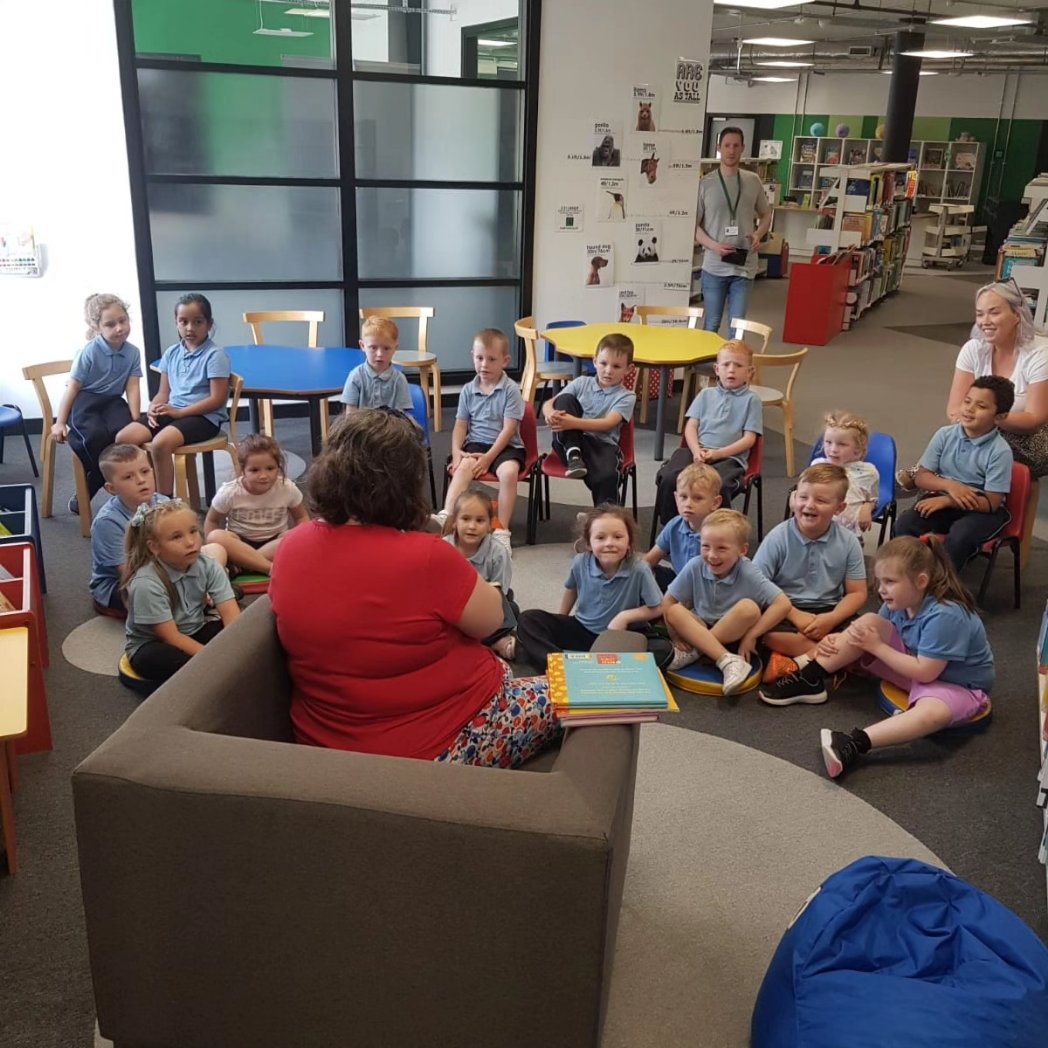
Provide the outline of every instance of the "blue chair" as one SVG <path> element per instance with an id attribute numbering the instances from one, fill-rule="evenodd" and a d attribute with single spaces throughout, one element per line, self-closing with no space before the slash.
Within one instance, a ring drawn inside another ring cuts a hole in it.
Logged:
<path id="1" fill-rule="evenodd" d="M 430 437 L 427 399 L 425 392 L 420 386 L 409 384 L 412 400 L 412 408 L 405 413 L 414 419 L 423 430 L 423 445 L 426 451 L 431 493 L 431 503 L 434 509 L 438 509 L 437 498 Z"/>
<path id="2" fill-rule="evenodd" d="M 0 464 L 4 463 L 4 430 L 15 425 L 20 428 L 34 476 L 40 477 L 22 412 L 16 405 L 0 405 Z"/>
<path id="3" fill-rule="evenodd" d="M 549 330 L 585 326 L 586 322 L 579 320 L 564 320 L 560 321 L 553 321 L 546 324 L 544 330 Z M 549 362 L 565 360 L 564 354 L 558 357 L 553 344 L 546 340 L 545 360 Z M 583 374 L 595 375 L 595 368 L 592 361 L 583 361 Z M 559 383 L 554 383 L 554 387 L 559 387 Z M 559 388 L 555 388 L 555 392 L 559 392 Z"/>

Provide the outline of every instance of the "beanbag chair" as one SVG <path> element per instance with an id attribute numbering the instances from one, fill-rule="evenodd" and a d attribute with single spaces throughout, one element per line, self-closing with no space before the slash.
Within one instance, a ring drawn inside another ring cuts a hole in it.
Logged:
<path id="1" fill-rule="evenodd" d="M 1016 915 L 989 896 L 947 872 L 918 861 L 867 856 L 832 875 L 813 896 L 780 941 L 758 995 L 752 1019 L 752 1048 L 1043 1048 L 1048 1041 L 1048 949 Z"/>

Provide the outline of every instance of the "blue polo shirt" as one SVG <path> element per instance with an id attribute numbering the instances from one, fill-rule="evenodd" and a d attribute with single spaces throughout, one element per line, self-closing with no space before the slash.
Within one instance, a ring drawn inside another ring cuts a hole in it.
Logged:
<path id="1" fill-rule="evenodd" d="M 890 610 L 883 603 L 878 614 L 892 623 L 910 654 L 946 661 L 947 665 L 937 679 L 974 690 L 990 691 L 995 679 L 994 659 L 981 618 L 955 603 L 939 600 L 928 594 L 913 618 L 909 617 L 904 609 Z"/>
<path id="2" fill-rule="evenodd" d="M 342 403 L 352 407 L 371 408 L 385 407 L 407 412 L 412 409 L 412 399 L 406 378 L 401 370 L 394 366 L 381 373 L 374 371 L 368 363 L 364 362 L 352 370 L 348 375 L 341 398 Z"/>
<path id="3" fill-rule="evenodd" d="M 780 596 L 782 591 L 765 577 L 748 558 L 742 556 L 725 578 L 718 578 L 702 558 L 693 558 L 671 583 L 667 591 L 677 601 L 693 609 L 697 617 L 710 624 L 718 621 L 740 601 L 747 598 L 753 600 L 763 612 Z"/>
<path id="4" fill-rule="evenodd" d="M 476 377 L 461 389 L 455 420 L 468 422 L 466 441 L 491 447 L 497 439 L 507 419 L 519 421 L 524 418 L 524 401 L 519 386 L 504 373 L 489 393 L 482 391 L 479 377 Z M 508 446 L 518 448 L 524 447 L 518 428 Z"/>
<path id="5" fill-rule="evenodd" d="M 82 391 L 98 395 L 111 396 L 123 396 L 129 377 L 142 377 L 139 349 L 127 341 L 118 349 L 113 349 L 100 333 L 77 353 L 71 371 L 71 378 L 79 383 Z"/>
<path id="6" fill-rule="evenodd" d="M 231 365 L 226 351 L 209 339 L 191 353 L 181 340 L 166 351 L 156 366 L 159 371 L 167 373 L 170 390 L 169 404 L 183 409 L 210 397 L 210 379 L 227 378 L 231 375 Z M 207 413 L 203 416 L 218 426 L 228 419 L 227 405 L 223 403 L 218 409 Z"/>
<path id="7" fill-rule="evenodd" d="M 624 422 L 628 422 L 632 417 L 635 408 L 636 398 L 634 393 L 621 384 L 608 388 L 601 387 L 596 376 L 581 376 L 574 379 L 565 386 L 562 393 L 575 395 L 583 410 L 583 417 L 591 419 L 603 418 L 612 413 L 618 413 Z M 620 425 L 603 432 L 591 432 L 591 436 L 602 442 L 614 445 L 618 444 Z"/>
<path id="8" fill-rule="evenodd" d="M 466 558 L 475 568 L 480 576 L 487 582 L 498 586 L 504 595 L 511 591 L 512 575 L 512 563 L 511 556 L 505 545 L 498 541 L 489 533 L 481 542 L 476 552 Z M 454 534 L 445 535 L 443 540 L 458 550 Z"/>
<path id="9" fill-rule="evenodd" d="M 753 558 L 754 565 L 787 595 L 795 607 L 824 607 L 837 604 L 843 597 L 845 580 L 867 580 L 862 547 L 857 536 L 833 520 L 824 534 L 814 539 L 806 538 L 801 532 L 794 517 L 774 527 L 766 536 Z"/>
<path id="10" fill-rule="evenodd" d="M 173 620 L 180 633 L 191 635 L 204 626 L 206 613 L 205 600 L 209 594 L 216 605 L 235 597 L 226 570 L 202 553 L 185 573 L 164 565 L 178 597 L 176 607 L 173 612 L 167 590 L 157 573 L 154 562 L 150 562 L 137 572 L 130 582 L 128 592 L 128 616 L 126 622 L 126 652 L 130 657 L 145 643 L 157 639 L 152 626 Z"/>
<path id="11" fill-rule="evenodd" d="M 664 526 L 656 541 L 656 545 L 667 554 L 674 570 L 679 573 L 690 560 L 699 555 L 701 544 L 701 533 L 690 528 L 684 518 L 677 516 Z"/>
<path id="12" fill-rule="evenodd" d="M 966 435 L 960 423 L 939 428 L 921 458 L 919 465 L 945 478 L 958 481 L 985 492 L 1007 494 L 1010 490 L 1013 455 L 1010 447 L 996 428 L 974 440 Z"/>
<path id="13" fill-rule="evenodd" d="M 658 607 L 663 597 L 648 564 L 639 558 L 627 558 L 613 577 L 607 577 L 593 553 L 583 553 L 574 557 L 565 588 L 576 591 L 577 599 L 574 615 L 578 622 L 593 633 L 600 633 L 608 628 L 608 624 L 619 612 L 640 607 Z"/>
<path id="14" fill-rule="evenodd" d="M 693 401 L 687 412 L 687 417 L 698 420 L 699 428 L 698 434 L 701 446 L 710 449 L 721 449 L 737 441 L 747 432 L 762 434 L 762 406 L 759 396 L 747 385 L 730 391 L 718 385 L 705 387 Z M 732 457 L 746 467 L 749 449 Z"/>
<path id="15" fill-rule="evenodd" d="M 129 510 L 118 495 L 113 495 L 103 505 L 93 519 L 91 529 L 92 568 L 89 588 L 94 600 L 102 606 L 108 606 L 111 598 L 120 583 L 120 568 L 125 562 L 125 538 L 127 527 L 137 507 Z M 167 496 L 155 492 L 149 502 L 151 506 L 168 500 Z"/>

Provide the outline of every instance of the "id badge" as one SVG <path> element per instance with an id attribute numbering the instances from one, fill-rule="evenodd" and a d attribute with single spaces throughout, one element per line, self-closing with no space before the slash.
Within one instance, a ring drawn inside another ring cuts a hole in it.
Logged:
<path id="1" fill-rule="evenodd" d="M 737 237 L 739 234 L 739 229 L 738 225 L 727 225 L 725 228 L 725 237 Z"/>

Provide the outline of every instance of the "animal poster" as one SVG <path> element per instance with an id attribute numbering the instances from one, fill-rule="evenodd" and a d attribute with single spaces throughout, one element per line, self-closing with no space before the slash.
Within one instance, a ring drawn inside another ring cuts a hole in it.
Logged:
<path id="1" fill-rule="evenodd" d="M 621 153 L 622 129 L 620 124 L 605 122 L 597 122 L 593 125 L 592 146 L 592 167 L 621 167 Z"/>
<path id="2" fill-rule="evenodd" d="M 617 294 L 617 302 L 616 323 L 631 323 L 634 319 L 637 306 L 644 304 L 644 288 L 637 286 L 619 286 Z"/>
<path id="3" fill-rule="evenodd" d="M 635 264 L 648 264 L 660 262 L 661 230 L 661 223 L 654 221 L 646 220 L 634 222 L 634 234 Z"/>
<path id="4" fill-rule="evenodd" d="M 633 85 L 633 103 L 628 125 L 632 130 L 651 133 L 657 131 L 657 92 L 648 85 Z"/>
<path id="5" fill-rule="evenodd" d="M 613 176 L 600 176 L 597 183 L 596 213 L 598 221 L 609 221 L 624 222 L 627 216 L 627 178 L 623 174 Z"/>
<path id="6" fill-rule="evenodd" d="M 608 242 L 590 244 L 586 246 L 584 286 L 588 288 L 609 287 L 614 284 L 614 245 Z"/>
<path id="7" fill-rule="evenodd" d="M 662 162 L 664 172 L 670 161 L 668 145 L 669 141 L 664 139 L 661 143 L 652 138 L 644 138 L 639 142 L 640 157 L 639 166 L 640 184 L 652 186 L 657 183 L 659 175 L 659 166 Z"/>
<path id="8" fill-rule="evenodd" d="M 704 63 L 681 58 L 675 64 L 674 88 L 673 103 L 703 104 Z"/>
<path id="9" fill-rule="evenodd" d="M 567 232 L 582 232 L 584 225 L 584 209 L 582 204 L 565 204 L 557 207 L 557 230 Z"/>

